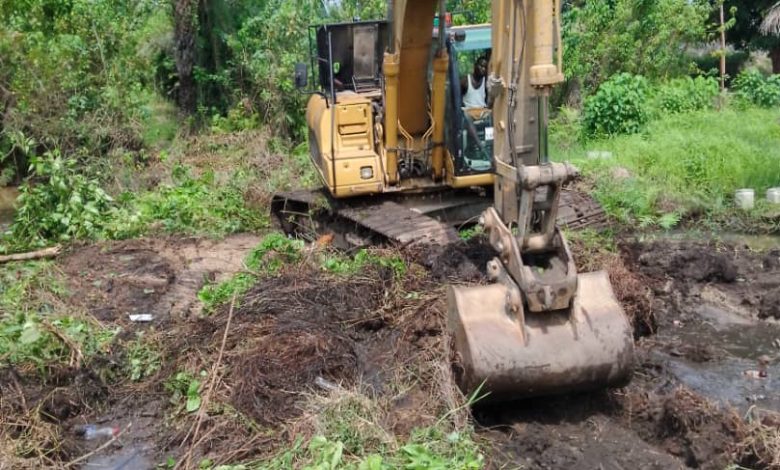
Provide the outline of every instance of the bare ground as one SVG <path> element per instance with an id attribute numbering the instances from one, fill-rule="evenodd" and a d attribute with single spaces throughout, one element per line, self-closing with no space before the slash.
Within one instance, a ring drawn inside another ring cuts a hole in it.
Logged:
<path id="1" fill-rule="evenodd" d="M 97 465 L 124 461 L 148 467 L 173 456 L 194 465 L 206 455 L 219 464 L 267 455 L 296 439 L 319 431 L 310 403 L 324 388 L 356 389 L 384 404 L 377 420 L 392 438 L 403 439 L 413 427 L 433 424 L 443 413 L 463 402 L 449 375 L 443 285 L 450 281 L 485 282 L 483 267 L 492 252 L 478 241 L 440 253 L 405 253 L 411 272 L 400 280 L 388 269 L 372 267 L 351 278 L 329 275 L 307 260 L 260 281 L 232 310 L 227 306 L 204 318 L 195 295 L 202 284 L 242 270 L 241 258 L 258 240 L 252 236 L 236 236 L 220 242 L 191 239 L 152 239 L 82 246 L 58 261 L 68 280 L 71 301 L 105 325 L 123 328 L 117 341 L 129 340 L 142 330 L 162 352 L 162 370 L 138 384 L 114 373 L 123 359 L 122 347 L 84 367 L 56 370 L 43 383 L 35 370 L 2 369 L 2 414 L 16 421 L 6 434 L 16 447 L 15 465 L 67 462 L 97 448 L 99 443 L 79 441 L 71 431 L 80 422 L 106 423 L 126 431 L 116 445 L 85 460 Z M 620 253 L 577 260 L 583 266 L 608 269 L 618 296 L 633 321 L 637 340 L 637 367 L 633 382 L 626 389 L 474 409 L 473 416 L 491 468 L 722 468 L 734 462 L 756 468 L 780 468 L 778 442 L 767 438 L 777 426 L 776 414 L 755 409 L 779 410 L 776 384 L 778 367 L 776 295 L 780 290 L 780 251 L 753 252 L 741 246 L 668 241 L 653 243 L 622 243 Z M 181 370 L 203 372 L 204 414 L 186 414 L 163 383 Z M 148 312 L 155 317 L 151 324 L 132 323 L 127 315 Z M 219 378 L 209 394 L 212 377 Z M 18 447 L 35 441 L 27 450 Z"/>

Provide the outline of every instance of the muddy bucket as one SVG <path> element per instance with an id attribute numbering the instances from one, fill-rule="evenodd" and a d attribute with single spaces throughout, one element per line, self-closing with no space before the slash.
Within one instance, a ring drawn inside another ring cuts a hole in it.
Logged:
<path id="1" fill-rule="evenodd" d="M 503 401 L 626 385 L 631 378 L 633 362 L 633 339 L 631 325 L 615 297 L 606 273 L 598 272 L 578 275 L 578 292 L 570 310 L 525 314 L 525 329 L 517 317 L 507 313 L 507 287 L 501 284 L 471 287 L 450 287 L 448 294 L 449 326 L 454 336 L 454 346 L 456 354 L 456 379 L 461 389 L 468 394 L 480 387 L 482 392 L 489 392 L 488 401 Z"/>

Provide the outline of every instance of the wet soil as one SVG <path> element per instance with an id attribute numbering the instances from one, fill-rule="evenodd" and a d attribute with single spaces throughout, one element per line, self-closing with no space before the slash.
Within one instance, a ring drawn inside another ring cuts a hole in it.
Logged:
<path id="1" fill-rule="evenodd" d="M 306 402 L 326 385 L 347 388 L 358 385 L 375 397 L 393 397 L 384 423 L 401 437 L 414 427 L 434 423 L 448 405 L 440 393 L 449 376 L 433 376 L 431 364 L 444 364 L 448 358 L 444 285 L 451 281 L 484 283 L 484 263 L 494 255 L 479 239 L 436 253 L 405 253 L 410 269 L 402 280 L 387 269 L 372 266 L 351 277 L 330 275 L 308 261 L 261 280 L 232 310 L 228 305 L 209 316 L 201 316 L 195 293 L 205 281 L 222 279 L 242 269 L 241 258 L 258 242 L 256 237 L 243 235 L 222 240 L 150 239 L 76 247 L 59 261 L 72 293 L 71 301 L 106 325 L 124 328 L 117 341 L 132 339 L 141 330 L 161 346 L 163 369 L 140 384 L 109 375 L 124 358 L 119 350 L 81 369 L 64 369 L 42 384 L 33 371 L 2 369 L 3 415 L 38 413 L 57 436 L 57 460 L 66 462 L 98 447 L 99 443 L 78 441 L 70 431 L 75 424 L 90 422 L 126 428 L 120 446 L 98 453 L 88 462 L 104 465 L 127 462 L 138 467 L 180 456 L 191 446 L 192 420 L 183 420 L 183 403 L 172 403 L 164 381 L 179 370 L 206 371 L 204 382 L 216 375 L 213 399 L 222 408 L 210 409 L 203 423 L 197 457 L 208 456 L 221 464 L 257 456 L 305 434 Z M 730 462 L 751 462 L 733 447 L 741 437 L 739 412 L 752 405 L 779 410 L 777 390 L 779 331 L 773 320 L 780 283 L 780 251 L 755 252 L 739 246 L 679 241 L 621 244 L 621 255 L 591 265 L 608 269 L 618 298 L 634 322 L 638 361 L 633 382 L 625 389 L 475 408 L 474 416 L 480 438 L 486 445 L 488 466 L 496 468 L 723 468 Z M 396 379 L 410 373 L 420 376 L 413 387 L 398 394 Z M 132 323 L 129 314 L 150 313 L 155 318 L 151 324 Z M 220 355 L 220 368 L 212 370 Z"/>
<path id="2" fill-rule="evenodd" d="M 754 252 L 743 246 L 667 241 L 626 247 L 626 256 L 638 272 L 647 278 L 654 295 L 653 310 L 659 329 L 652 341 L 653 356 L 666 362 L 669 370 L 686 386 L 718 402 L 732 406 L 742 411 L 753 405 L 780 411 L 780 397 L 777 393 L 780 377 L 780 326 L 773 317 L 780 285 L 780 267 L 774 261 L 778 251 Z"/>

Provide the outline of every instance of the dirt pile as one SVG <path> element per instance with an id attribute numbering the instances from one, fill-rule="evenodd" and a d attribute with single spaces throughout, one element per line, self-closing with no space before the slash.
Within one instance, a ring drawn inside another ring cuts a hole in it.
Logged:
<path id="1" fill-rule="evenodd" d="M 358 376 L 374 372 L 360 369 L 365 362 L 355 342 L 374 340 L 367 332 L 378 331 L 385 324 L 382 301 L 393 285 L 392 273 L 368 273 L 356 279 L 342 279 L 319 276 L 309 268 L 288 270 L 278 277 L 263 280 L 246 295 L 236 310 L 225 353 L 225 382 L 231 390 L 229 401 L 238 410 L 265 425 L 280 424 L 301 414 L 298 404 L 304 394 L 313 389 L 318 378 L 350 386 Z M 206 340 L 207 350 L 218 350 L 226 316 L 224 311 L 200 327 L 203 332 L 213 331 L 218 333 Z"/>

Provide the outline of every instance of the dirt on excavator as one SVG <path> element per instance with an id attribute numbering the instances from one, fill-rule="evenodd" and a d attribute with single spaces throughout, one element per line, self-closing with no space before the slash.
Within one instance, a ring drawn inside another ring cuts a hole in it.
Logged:
<path id="1" fill-rule="evenodd" d="M 223 410 L 204 418 L 194 461 L 207 456 L 216 465 L 261 456 L 314 432 L 312 398 L 329 390 L 360 390 L 385 404 L 377 423 L 401 439 L 414 427 L 432 425 L 456 402 L 450 374 L 443 288 L 447 282 L 486 282 L 484 265 L 494 255 L 484 241 L 472 240 L 438 253 L 408 250 L 402 254 L 409 267 L 405 276 L 397 277 L 390 268 L 369 267 L 354 277 L 329 274 L 307 260 L 261 280 L 230 310 L 229 305 L 208 316 L 198 315 L 197 290 L 207 280 L 221 279 L 242 270 L 241 257 L 258 241 L 254 236 L 237 236 L 222 241 L 155 239 L 99 244 L 76 248 L 56 262 L 67 279 L 71 305 L 84 309 L 107 327 L 121 326 L 123 338 L 143 332 L 161 347 L 162 369 L 141 383 L 110 379 L 126 352 L 118 350 L 86 365 L 51 370 L 45 382 L 33 371 L 4 367 L 0 372 L 2 415 L 20 437 L 26 431 L 47 432 L 52 461 L 67 462 L 97 448 L 101 444 L 76 439 L 72 426 L 89 421 L 126 429 L 121 448 L 112 447 L 83 461 L 101 465 L 131 460 L 150 466 L 186 453 L 192 428 L 168 419 L 177 410 L 164 383 L 179 370 L 208 370 L 222 351 L 221 377 L 212 394 Z M 622 242 L 619 254 L 577 261 L 579 265 L 607 268 L 618 297 L 633 322 L 639 359 L 634 381 L 624 389 L 475 408 L 473 417 L 490 468 L 706 468 L 721 469 L 734 462 L 753 468 L 776 468 L 767 463 L 780 444 L 760 440 L 760 430 L 742 418 L 757 409 L 780 410 L 777 393 L 780 334 L 774 297 L 780 289 L 780 251 L 755 252 L 740 245 L 665 240 L 656 242 Z M 151 325 L 128 322 L 128 313 L 150 313 L 155 317 Z M 771 423 L 771 412 L 757 418 Z M 235 416 L 244 416 L 255 424 L 250 425 Z"/>

